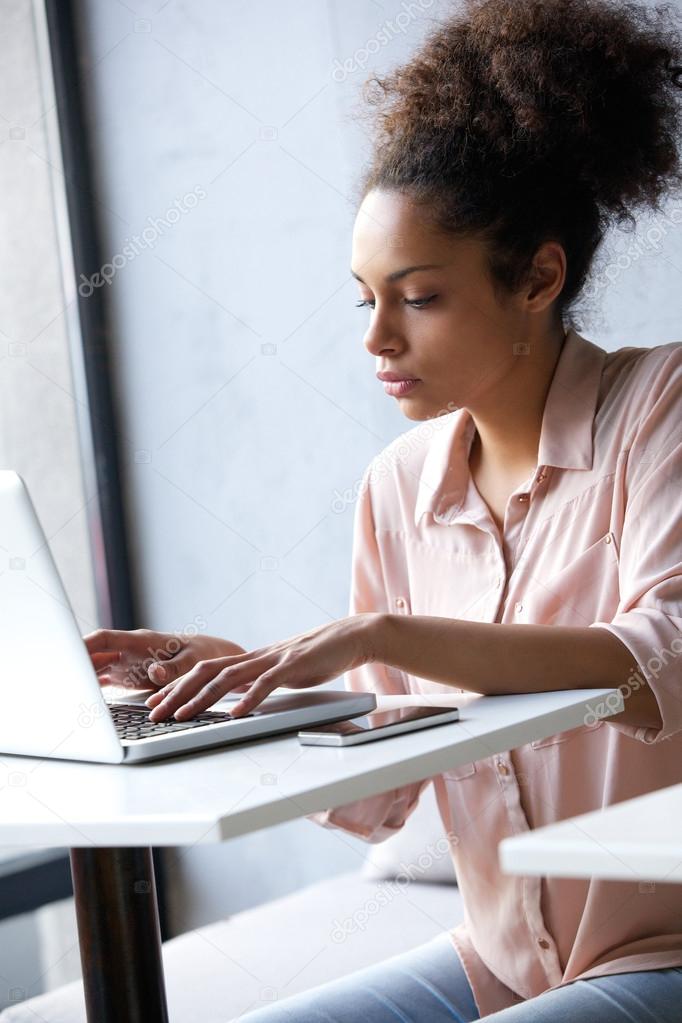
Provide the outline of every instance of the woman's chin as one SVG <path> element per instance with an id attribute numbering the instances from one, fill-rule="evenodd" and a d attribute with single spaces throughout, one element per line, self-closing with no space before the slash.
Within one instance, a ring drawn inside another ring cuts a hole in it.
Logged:
<path id="1" fill-rule="evenodd" d="M 413 421 L 423 421 L 433 419 L 452 410 L 448 408 L 434 407 L 429 403 L 423 401 L 419 401 L 406 397 L 407 398 L 397 399 L 401 413 L 407 418 Z"/>

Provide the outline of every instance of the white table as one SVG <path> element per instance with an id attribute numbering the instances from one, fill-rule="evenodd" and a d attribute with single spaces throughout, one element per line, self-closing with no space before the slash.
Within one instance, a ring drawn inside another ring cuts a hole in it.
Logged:
<path id="1" fill-rule="evenodd" d="M 350 748 L 301 747 L 294 733 L 137 765 L 103 765 L 0 754 L 0 845 L 69 846 L 88 1020 L 94 1023 L 168 1023 L 151 846 L 213 843 L 401 786 L 582 724 L 586 713 L 610 697 L 616 714 L 618 691 L 604 689 L 488 697 L 456 693 L 441 697 L 380 697 L 379 710 L 418 703 L 456 705 L 461 707 L 461 721 Z"/>
<path id="2" fill-rule="evenodd" d="M 503 840 L 499 847 L 500 866 L 504 871 L 514 874 L 571 877 L 599 877 L 604 879 L 673 882 L 682 883 L 682 783 L 625 801 L 521 835 Z"/>

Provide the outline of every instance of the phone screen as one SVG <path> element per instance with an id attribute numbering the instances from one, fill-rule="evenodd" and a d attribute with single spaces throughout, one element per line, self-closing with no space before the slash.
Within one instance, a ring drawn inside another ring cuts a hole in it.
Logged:
<path id="1" fill-rule="evenodd" d="M 393 724 L 437 716 L 443 713 L 450 712 L 455 708 L 442 706 L 430 707 L 410 707 L 400 708 L 392 711 L 374 712 L 353 719 L 315 726 L 311 731 L 317 733 L 352 734 L 374 732 Z"/>

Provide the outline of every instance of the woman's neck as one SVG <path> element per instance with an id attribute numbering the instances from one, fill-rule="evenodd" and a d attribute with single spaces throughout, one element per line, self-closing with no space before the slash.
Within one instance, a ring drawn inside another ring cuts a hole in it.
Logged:
<path id="1" fill-rule="evenodd" d="M 554 372 L 567 334 L 562 327 L 559 335 L 531 347 L 531 354 L 516 357 L 529 360 L 525 366 L 521 364 L 520 371 L 509 375 L 495 391 L 487 395 L 485 406 L 469 409 L 476 427 L 469 461 L 481 469 L 484 464 L 488 472 L 513 477 L 530 473 L 537 463 L 539 442 L 546 399 Z"/>

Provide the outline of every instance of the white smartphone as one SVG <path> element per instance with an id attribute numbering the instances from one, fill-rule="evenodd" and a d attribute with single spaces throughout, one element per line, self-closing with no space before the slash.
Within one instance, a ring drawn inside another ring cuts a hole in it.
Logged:
<path id="1" fill-rule="evenodd" d="M 299 743 L 307 745 L 347 746 L 368 742 L 398 734 L 459 720 L 459 708 L 437 706 L 400 708 L 395 710 L 372 712 L 361 717 L 316 726 L 314 730 L 303 730 L 298 732 Z"/>

